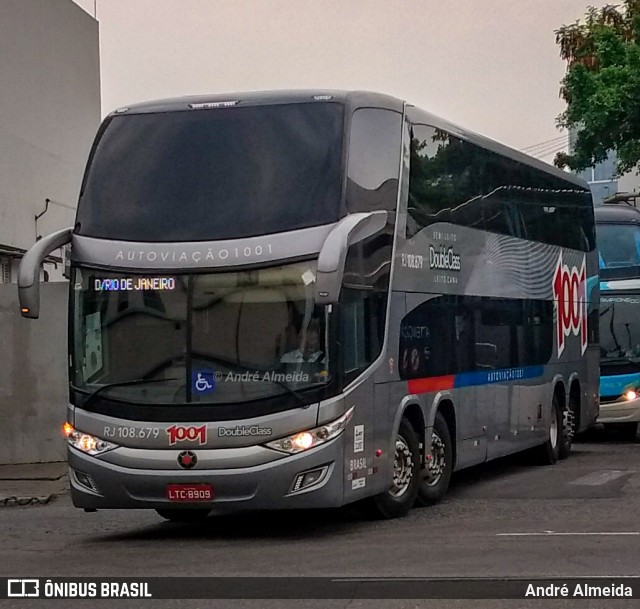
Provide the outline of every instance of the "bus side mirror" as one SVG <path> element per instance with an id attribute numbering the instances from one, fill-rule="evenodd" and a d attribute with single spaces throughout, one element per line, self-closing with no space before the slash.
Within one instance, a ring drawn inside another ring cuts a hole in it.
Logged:
<path id="1" fill-rule="evenodd" d="M 18 277 L 18 289 L 21 313 L 23 317 L 35 319 L 39 318 L 39 290 L 40 268 L 43 261 L 51 252 L 65 245 L 71 241 L 73 228 L 66 228 L 41 239 L 34 244 L 26 253 L 20 263 Z"/>
<path id="2" fill-rule="evenodd" d="M 386 226 L 388 218 L 388 211 L 375 211 L 367 213 L 356 213 L 347 215 L 332 229 L 325 241 L 319 254 L 315 287 L 315 299 L 317 304 L 322 305 L 337 303 L 339 299 L 347 253 L 350 246 L 371 236 L 382 230 Z"/>

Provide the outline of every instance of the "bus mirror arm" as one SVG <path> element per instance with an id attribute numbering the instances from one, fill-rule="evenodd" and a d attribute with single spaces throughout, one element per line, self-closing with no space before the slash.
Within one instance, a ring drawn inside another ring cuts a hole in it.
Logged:
<path id="1" fill-rule="evenodd" d="M 73 228 L 67 228 L 51 234 L 37 241 L 26 253 L 20 263 L 18 277 L 18 289 L 21 313 L 23 317 L 35 319 L 39 318 L 39 293 L 40 267 L 44 259 L 53 251 L 65 245 L 71 241 Z"/>
<path id="2" fill-rule="evenodd" d="M 388 211 L 375 211 L 374 212 L 350 214 L 342 219 L 331 231 L 325 241 L 319 254 L 315 287 L 316 304 L 323 305 L 338 303 L 347 253 L 350 246 L 363 240 L 379 232 L 387 225 L 388 217 Z"/>

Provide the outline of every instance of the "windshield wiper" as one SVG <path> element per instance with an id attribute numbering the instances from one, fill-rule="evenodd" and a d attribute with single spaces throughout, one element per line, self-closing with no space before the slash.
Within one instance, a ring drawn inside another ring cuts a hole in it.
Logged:
<path id="1" fill-rule="evenodd" d="M 87 406 L 98 394 L 107 389 L 115 387 L 120 387 L 144 384 L 179 380 L 178 378 L 150 379 L 139 378 L 126 381 L 121 381 L 104 384 L 99 387 L 87 396 L 82 405 L 83 408 Z M 76 390 L 80 390 L 80 389 L 72 385 L 70 386 Z"/>

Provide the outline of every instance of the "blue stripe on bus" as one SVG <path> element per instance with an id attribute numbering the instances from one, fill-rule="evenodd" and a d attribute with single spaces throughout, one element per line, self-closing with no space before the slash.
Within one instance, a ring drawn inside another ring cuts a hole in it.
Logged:
<path id="1" fill-rule="evenodd" d="M 464 387 L 477 386 L 540 377 L 543 373 L 543 366 L 524 367 L 487 370 L 461 373 L 454 375 L 408 379 L 408 392 L 412 394 L 418 394 Z"/>
<path id="2" fill-rule="evenodd" d="M 454 384 L 454 388 L 475 386 L 533 378 L 542 376 L 543 372 L 543 366 L 530 366 L 528 367 L 522 367 L 492 370 L 488 370 L 460 373 L 455 375 Z"/>
<path id="3" fill-rule="evenodd" d="M 636 389 L 640 383 L 640 372 L 630 374 L 607 376 L 601 376 L 600 381 L 600 395 L 604 397 L 616 397 L 623 394 L 625 390 L 631 388 Z"/>

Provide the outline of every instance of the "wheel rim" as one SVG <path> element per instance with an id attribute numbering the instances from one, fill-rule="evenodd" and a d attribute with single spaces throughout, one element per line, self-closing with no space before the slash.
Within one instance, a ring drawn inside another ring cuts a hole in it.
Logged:
<path id="1" fill-rule="evenodd" d="M 428 477 L 424 480 L 428 486 L 434 486 L 438 484 L 445 470 L 446 464 L 445 444 L 435 429 L 432 432 L 432 447 L 430 456 L 431 458 L 428 462 Z"/>
<path id="2" fill-rule="evenodd" d="M 398 434 L 396 444 L 394 460 L 393 479 L 393 485 L 389 492 L 392 496 L 396 498 L 400 497 L 406 493 L 410 486 L 411 481 L 413 477 L 413 455 L 407 442 L 402 435 Z"/>
<path id="3" fill-rule="evenodd" d="M 558 437 L 558 417 L 557 412 L 554 408 L 550 424 L 549 435 L 550 441 L 552 448 L 556 448 Z"/>
<path id="4" fill-rule="evenodd" d="M 565 438 L 567 442 L 572 442 L 575 432 L 575 416 L 573 411 L 571 407 L 569 407 L 564 410 L 563 415 L 563 433 Z"/>

